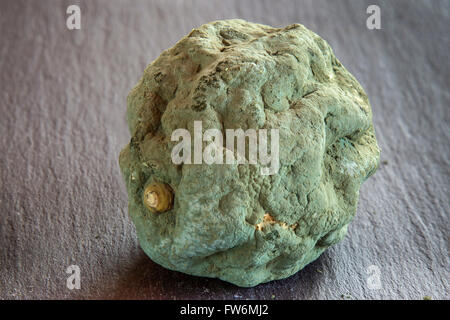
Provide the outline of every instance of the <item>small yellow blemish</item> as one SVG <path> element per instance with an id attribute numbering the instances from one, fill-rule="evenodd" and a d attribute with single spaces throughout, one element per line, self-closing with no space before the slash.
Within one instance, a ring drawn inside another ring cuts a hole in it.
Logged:
<path id="1" fill-rule="evenodd" d="M 261 231 L 266 227 L 270 225 L 278 224 L 279 225 L 284 229 L 289 230 L 287 229 L 295 230 L 298 224 L 296 223 L 290 226 L 284 222 L 278 221 L 277 221 L 268 213 L 267 213 L 263 216 L 263 220 L 259 223 L 255 225 L 255 229 Z"/>
<path id="2" fill-rule="evenodd" d="M 157 183 L 155 182 L 146 187 L 143 194 L 143 201 L 145 205 L 148 209 L 154 213 L 158 213 L 167 211 L 173 208 L 173 192 L 169 185 L 162 183 Z"/>

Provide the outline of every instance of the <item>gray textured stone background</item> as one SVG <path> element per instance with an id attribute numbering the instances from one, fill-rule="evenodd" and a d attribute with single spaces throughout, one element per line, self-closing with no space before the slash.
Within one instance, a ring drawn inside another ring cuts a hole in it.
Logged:
<path id="1" fill-rule="evenodd" d="M 449 1 L 316 1 L 124 1 L 0 1 L 0 175 L 0 299 L 68 298 L 223 299 L 342 299 L 342 295 L 357 299 L 421 299 L 427 295 L 435 299 L 448 299 L 449 193 L 450 132 L 449 125 Z M 130 138 L 125 121 L 126 95 L 139 79 L 146 65 L 193 28 L 207 22 L 225 18 L 239 18 L 281 27 L 298 21 L 329 41 L 339 59 L 364 87 L 371 101 L 377 138 L 382 149 L 382 163 L 378 172 L 363 185 L 358 211 L 345 240 L 324 253 L 319 259 L 288 279 L 245 289 L 214 279 L 197 278 L 164 269 L 148 259 L 139 247 L 134 229 L 127 212 L 127 197 L 117 162 L 118 153 Z M 68 31 L 65 25 L 66 11 L 68 4 L 80 4 L 82 12 L 82 31 Z M 381 6 L 382 30 L 368 30 L 365 25 L 369 3 Z M 81 290 L 66 289 L 66 267 L 75 263 L 81 267 Z M 367 285 L 367 267 L 371 265 L 379 266 L 382 290 L 370 290 Z"/>

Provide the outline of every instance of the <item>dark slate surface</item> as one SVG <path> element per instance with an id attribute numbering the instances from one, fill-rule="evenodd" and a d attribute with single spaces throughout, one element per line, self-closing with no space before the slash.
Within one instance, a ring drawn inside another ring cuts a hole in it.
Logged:
<path id="1" fill-rule="evenodd" d="M 425 295 L 437 299 L 448 299 L 449 193 L 449 35 L 449 1 L 237 1 L 101 1 L 0 1 L 0 104 L 1 190 L 0 215 L 0 299 L 64 298 L 225 299 L 340 299 L 344 298 L 367 299 L 422 299 Z M 126 95 L 140 77 L 146 65 L 194 27 L 210 21 L 224 18 L 238 18 L 278 26 L 299 22 L 326 38 L 343 63 L 364 86 L 372 103 L 377 137 L 382 150 L 382 163 L 377 173 L 363 185 L 357 214 L 344 241 L 329 250 L 302 271 L 287 279 L 244 290 L 219 280 L 193 277 L 164 269 L 147 258 L 139 247 L 134 229 L 127 212 L 127 197 L 117 162 L 118 153 L 129 139 L 125 118 Z M 82 31 L 68 31 L 65 25 L 66 7 L 74 3 L 81 4 Z M 368 30 L 365 26 L 368 4 L 380 4 L 382 30 Z M 81 267 L 81 290 L 66 289 L 66 269 L 71 263 Z M 372 291 L 367 284 L 367 268 L 372 265 L 379 266 L 382 289 Z"/>

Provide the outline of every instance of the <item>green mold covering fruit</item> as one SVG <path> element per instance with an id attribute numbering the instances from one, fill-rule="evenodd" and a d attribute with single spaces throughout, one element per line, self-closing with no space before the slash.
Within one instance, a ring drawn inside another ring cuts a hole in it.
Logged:
<path id="1" fill-rule="evenodd" d="M 129 213 L 136 227 L 141 247 L 152 260 L 169 269 L 199 276 L 216 277 L 240 286 L 248 287 L 292 275 L 317 258 L 328 247 L 342 240 L 356 211 L 360 185 L 377 169 L 380 153 L 374 133 L 370 104 L 364 90 L 334 55 L 330 47 L 323 39 L 300 24 L 296 24 L 283 28 L 274 28 L 241 20 L 226 20 L 209 23 L 193 30 L 173 47 L 165 51 L 147 67 L 142 78 L 127 98 L 127 119 L 132 139 L 120 154 L 119 161 L 129 196 Z M 186 129 L 194 137 L 194 121 L 202 121 L 203 130 L 250 129 L 278 129 L 279 171 L 270 175 L 261 174 L 261 164 L 173 163 L 171 153 L 178 143 L 170 138 L 176 129 Z"/>

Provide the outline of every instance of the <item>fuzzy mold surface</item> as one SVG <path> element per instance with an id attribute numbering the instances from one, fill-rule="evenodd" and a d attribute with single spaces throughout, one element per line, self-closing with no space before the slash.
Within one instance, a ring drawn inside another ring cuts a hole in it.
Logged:
<path id="1" fill-rule="evenodd" d="M 317 258 L 328 247 L 342 240 L 356 211 L 361 183 L 376 171 L 380 153 L 373 129 L 371 108 L 366 94 L 354 77 L 342 66 L 330 47 L 321 37 L 299 24 L 278 28 L 237 20 L 214 21 L 193 30 L 173 47 L 165 51 L 147 67 L 142 78 L 127 98 L 127 120 L 132 139 L 120 154 L 119 163 L 125 180 L 129 198 L 129 213 L 136 227 L 141 247 L 152 260 L 167 268 L 198 276 L 216 277 L 240 286 L 248 287 L 292 275 Z M 271 175 L 261 175 L 261 164 L 175 164 L 170 156 L 177 143 L 170 138 L 175 129 L 187 129 L 194 137 L 194 121 L 202 121 L 203 130 L 217 129 L 223 132 L 227 129 L 277 129 L 279 133 L 279 171 Z"/>

